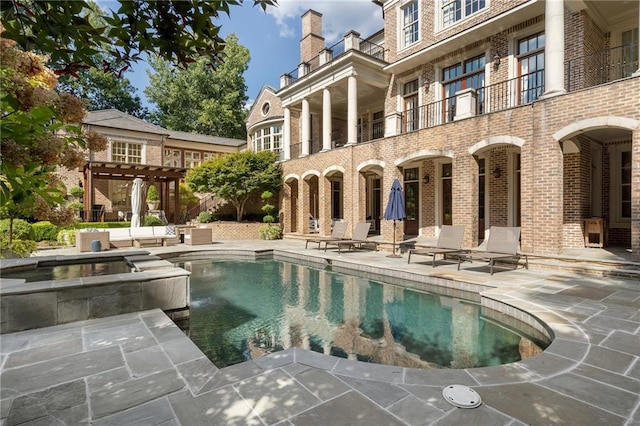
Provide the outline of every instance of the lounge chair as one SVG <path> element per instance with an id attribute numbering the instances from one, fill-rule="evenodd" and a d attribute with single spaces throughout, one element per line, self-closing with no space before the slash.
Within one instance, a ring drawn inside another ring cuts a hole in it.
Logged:
<path id="1" fill-rule="evenodd" d="M 421 255 L 432 256 L 432 266 L 436 268 L 436 261 L 437 255 L 442 254 L 445 259 L 447 254 L 455 253 L 460 254 L 464 233 L 464 226 L 459 226 L 443 225 L 435 247 L 430 247 L 411 249 L 408 252 L 408 263 L 410 263 L 411 257 L 413 255 Z"/>
<path id="2" fill-rule="evenodd" d="M 372 224 L 368 222 L 360 223 L 357 224 L 351 239 L 345 240 L 325 241 L 325 252 L 329 245 L 338 247 L 338 252 L 341 253 L 342 248 L 346 247 L 350 250 L 353 248 L 361 248 L 365 245 L 374 245 L 374 249 L 377 250 L 377 243 L 373 241 L 368 240 L 367 238 L 371 225 Z"/>
<path id="3" fill-rule="evenodd" d="M 518 254 L 520 234 L 520 227 L 498 227 L 491 227 L 486 247 L 484 251 L 474 251 L 460 252 L 458 259 L 458 271 L 460 268 L 460 263 L 463 261 L 483 260 L 489 262 L 490 272 L 493 276 L 493 267 L 496 261 L 508 259 L 516 259 L 516 269 L 517 267 L 517 262 L 523 255 L 525 259 L 525 268 L 528 269 L 528 259 L 526 255 Z"/>
<path id="4" fill-rule="evenodd" d="M 340 240 L 344 240 L 345 238 L 346 231 L 348 227 L 348 222 L 342 221 L 338 221 L 333 224 L 332 232 L 330 237 L 322 237 L 307 239 L 305 245 L 305 249 L 307 248 L 309 243 L 317 243 L 318 247 L 317 246 L 318 251 L 322 242 L 327 242 Z"/>

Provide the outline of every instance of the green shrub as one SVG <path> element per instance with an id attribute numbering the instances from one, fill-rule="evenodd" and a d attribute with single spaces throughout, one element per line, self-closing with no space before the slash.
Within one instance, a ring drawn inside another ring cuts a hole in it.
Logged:
<path id="1" fill-rule="evenodd" d="M 81 222 L 75 225 L 76 230 L 77 229 L 94 228 L 98 229 L 111 228 L 130 228 L 130 222 L 125 222 L 119 221 L 117 222 Z"/>
<path id="2" fill-rule="evenodd" d="M 30 240 L 18 240 L 14 239 L 10 246 L 7 239 L 2 239 L 0 242 L 0 258 L 16 257 L 22 257 L 20 258 L 29 257 L 37 248 L 37 242 Z"/>
<path id="3" fill-rule="evenodd" d="M 274 240 L 282 238 L 282 232 L 281 227 L 267 224 L 260 227 L 259 230 L 259 235 L 261 239 L 266 240 Z"/>
<path id="4" fill-rule="evenodd" d="M 33 232 L 31 224 L 21 219 L 13 219 L 13 234 L 12 239 L 19 240 L 33 240 Z M 0 221 L 0 239 L 8 239 L 9 233 L 10 219 L 4 219 Z"/>
<path id="5" fill-rule="evenodd" d="M 32 225 L 33 237 L 36 242 L 43 241 L 56 241 L 58 233 L 60 228 L 48 221 L 40 221 L 42 222 L 37 222 Z"/>
<path id="6" fill-rule="evenodd" d="M 207 211 L 203 211 L 199 213 L 198 218 L 198 222 L 203 223 L 208 223 L 212 222 L 213 218 L 213 214 Z"/>
<path id="7" fill-rule="evenodd" d="M 74 229 L 63 229 L 58 232 L 57 238 L 57 242 L 62 245 L 73 246 L 75 246 L 76 242 L 76 230 Z"/>
<path id="8" fill-rule="evenodd" d="M 147 202 L 155 202 L 160 200 L 160 198 L 159 193 L 157 189 L 154 185 L 150 185 L 147 191 L 147 199 L 146 197 Z"/>
<path id="9" fill-rule="evenodd" d="M 147 215 L 149 216 L 145 216 L 144 221 L 144 226 L 160 226 L 164 225 L 163 221 L 159 218 L 155 216 Z"/>
<path id="10" fill-rule="evenodd" d="M 69 189 L 69 195 L 77 199 L 81 199 L 83 196 L 85 192 L 83 188 L 78 186 L 76 186 Z"/>
<path id="11" fill-rule="evenodd" d="M 74 202 L 70 202 L 67 206 L 69 208 L 74 210 L 75 211 L 79 211 L 83 210 L 84 206 L 83 203 L 75 201 Z"/>

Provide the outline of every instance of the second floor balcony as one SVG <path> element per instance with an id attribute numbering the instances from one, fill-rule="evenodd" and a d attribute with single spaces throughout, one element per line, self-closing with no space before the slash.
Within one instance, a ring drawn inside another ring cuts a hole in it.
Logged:
<path id="1" fill-rule="evenodd" d="M 395 121 L 396 133 L 404 133 L 445 124 L 455 120 L 504 110 L 532 103 L 540 98 L 545 92 L 545 70 L 541 69 L 518 77 L 473 89 L 463 90 L 452 96 L 395 114 L 387 123 Z M 631 77 L 639 68 L 638 57 L 638 46 L 634 44 L 627 44 L 574 59 L 565 62 L 565 92 L 573 92 Z"/>

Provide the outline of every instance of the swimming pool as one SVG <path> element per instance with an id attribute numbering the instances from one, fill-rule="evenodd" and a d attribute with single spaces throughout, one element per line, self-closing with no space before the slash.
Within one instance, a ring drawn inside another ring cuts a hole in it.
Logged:
<path id="1" fill-rule="evenodd" d="M 295 346 L 326 354 L 360 361 L 417 368 L 466 368 L 498 365 L 518 361 L 541 352 L 550 343 L 539 336 L 535 338 L 489 319 L 483 313 L 487 309 L 472 301 L 388 284 L 362 277 L 277 260 L 225 261 L 203 260 L 178 261 L 176 265 L 192 272 L 190 319 L 185 331 L 199 348 L 220 368 L 260 357 L 269 353 Z"/>

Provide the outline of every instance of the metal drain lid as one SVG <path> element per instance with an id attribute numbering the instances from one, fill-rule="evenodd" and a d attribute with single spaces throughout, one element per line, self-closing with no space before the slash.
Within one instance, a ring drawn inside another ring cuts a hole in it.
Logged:
<path id="1" fill-rule="evenodd" d="M 443 389 L 442 393 L 445 400 L 451 404 L 459 408 L 475 408 L 481 405 L 482 401 L 480 395 L 475 391 L 467 386 L 459 385 L 449 385 Z"/>

